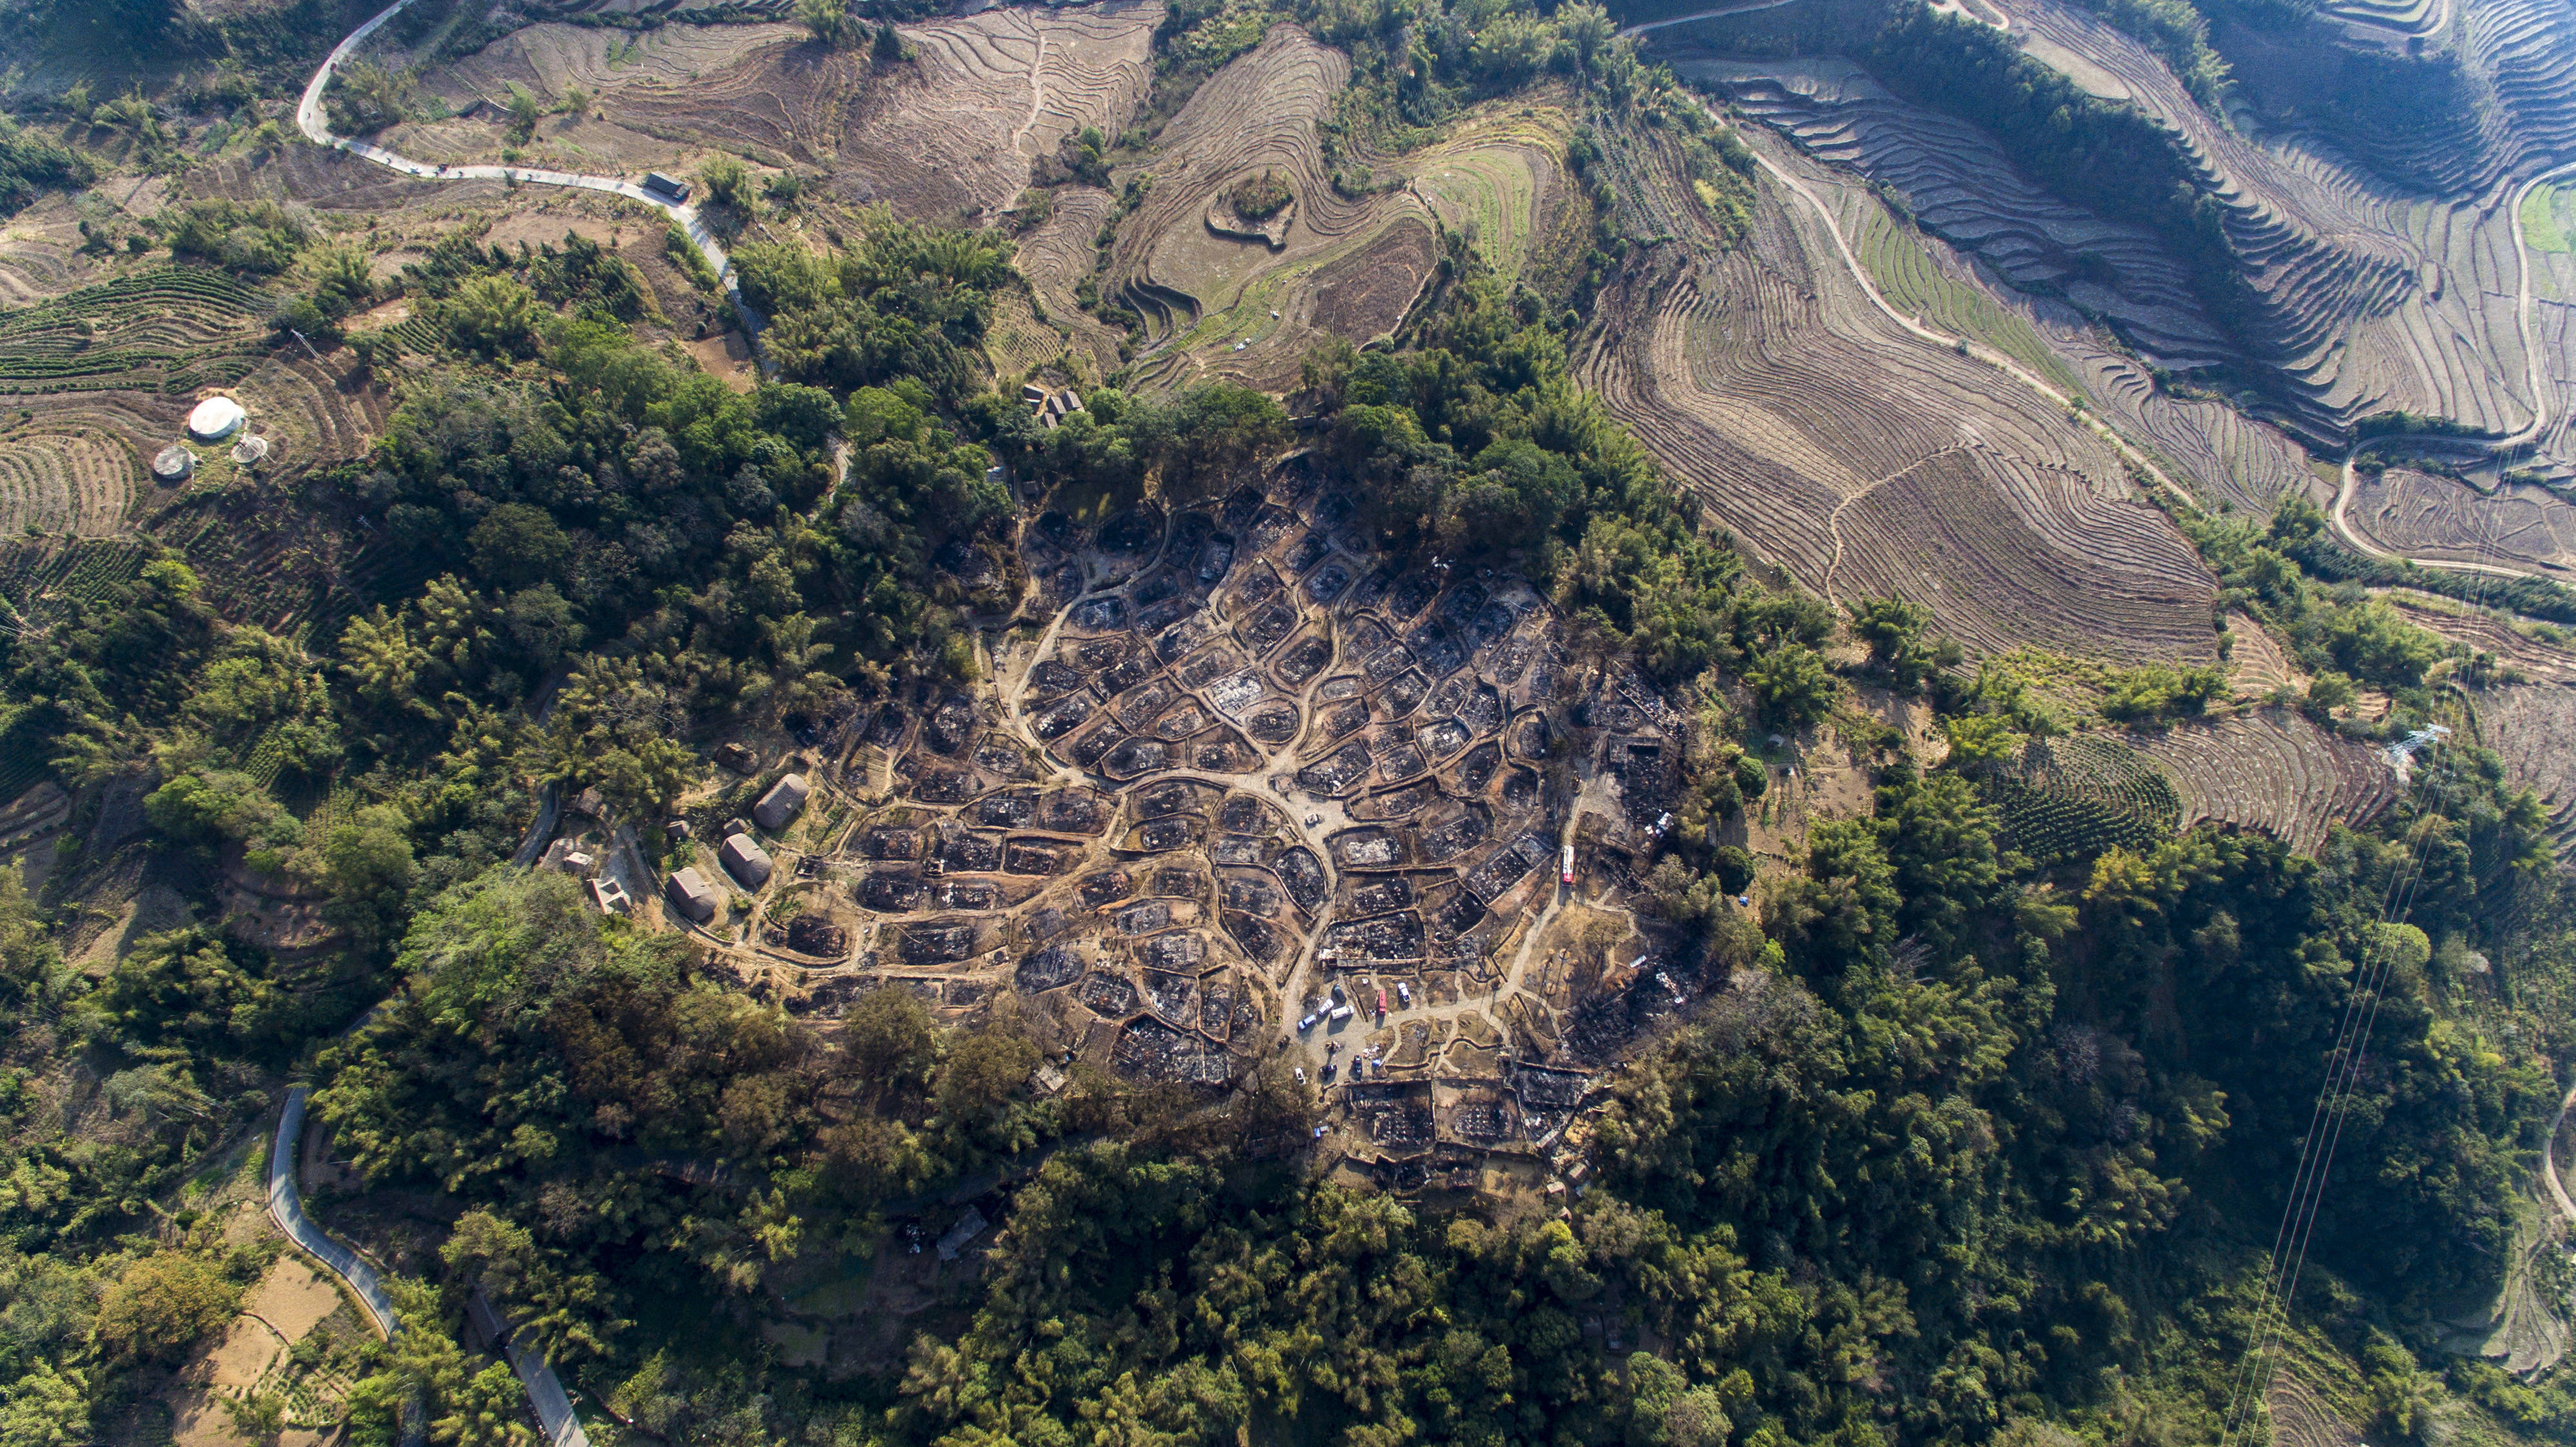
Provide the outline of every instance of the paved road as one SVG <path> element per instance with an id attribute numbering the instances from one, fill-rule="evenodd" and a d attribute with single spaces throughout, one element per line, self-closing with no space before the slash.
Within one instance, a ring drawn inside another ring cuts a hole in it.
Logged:
<path id="1" fill-rule="evenodd" d="M 1628 26 L 1617 31 L 1621 37 L 1632 37 L 1667 28 L 1783 7 L 1797 0 L 1740 0 L 1733 4 Z M 1989 0 L 1929 0 L 1933 8 L 2000 30 L 2009 29 L 2009 16 Z M 1980 6 L 1995 13 L 1991 19 L 1979 10 Z"/>
<path id="2" fill-rule="evenodd" d="M 268 1200 L 270 1215 L 295 1244 L 317 1258 L 347 1282 L 382 1334 L 390 1339 L 401 1329 L 397 1315 L 376 1268 L 316 1226 L 304 1211 L 296 1181 L 296 1162 L 306 1108 L 307 1088 L 299 1085 L 290 1089 L 279 1124 L 269 1169 Z"/>
<path id="3" fill-rule="evenodd" d="M 2561 1215 L 2572 1225 L 2576 1225 L 2576 1202 L 2563 1185 L 2554 1160 L 2554 1147 L 2570 1109 L 2576 1106 L 2576 1089 L 2571 1089 L 2559 1108 L 2544 1146 L 2543 1173 L 2545 1183 Z"/>
<path id="4" fill-rule="evenodd" d="M 296 126 L 314 144 L 334 148 L 421 180 L 490 180 L 590 190 L 615 195 L 653 206 L 671 215 L 719 279 L 743 320 L 747 333 L 756 335 L 760 319 L 742 303 L 736 276 L 723 247 L 694 206 L 672 203 L 621 177 L 589 175 L 536 168 L 477 164 L 443 166 L 413 160 L 374 144 L 336 135 L 329 128 L 322 98 L 333 75 L 371 35 L 412 2 L 398 0 L 354 30 L 336 46 L 310 80 L 298 104 Z"/>
<path id="5" fill-rule="evenodd" d="M 503 1346 L 552 1447 L 589 1447 L 589 1439 L 574 1412 L 567 1395 L 543 1354 L 531 1346 L 523 1346 L 508 1323 L 498 1313 L 479 1284 L 469 1297 L 468 1308 L 479 1328 L 496 1343 Z"/>
<path id="6" fill-rule="evenodd" d="M 346 1281 L 382 1334 L 390 1339 L 400 1331 L 400 1321 L 378 1270 L 349 1247 L 322 1231 L 304 1211 L 296 1181 L 296 1168 L 307 1103 L 307 1087 L 290 1088 L 275 1139 L 269 1168 L 268 1199 L 270 1214 L 290 1239 Z M 588 1440 L 560 1384 L 542 1354 L 519 1345 L 478 1286 L 469 1305 L 486 1334 L 504 1345 L 552 1447 L 589 1447 Z"/>

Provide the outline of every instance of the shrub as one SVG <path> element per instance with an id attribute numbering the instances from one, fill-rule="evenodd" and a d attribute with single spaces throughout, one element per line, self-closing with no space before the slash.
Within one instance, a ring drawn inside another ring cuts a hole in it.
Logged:
<path id="1" fill-rule="evenodd" d="M 1235 185 L 1228 194 L 1229 203 L 1240 218 L 1257 222 L 1267 220 L 1287 207 L 1295 197 L 1285 180 L 1266 167 L 1258 176 L 1246 177 Z"/>
<path id="2" fill-rule="evenodd" d="M 190 255 L 241 271 L 272 275 L 290 268 L 313 235 L 304 221 L 273 201 L 246 202 L 214 199 L 193 202 L 167 225 L 166 236 L 174 256 Z"/>
<path id="3" fill-rule="evenodd" d="M 410 117 L 413 83 L 408 74 L 388 70 L 374 61 L 361 60 L 336 70 L 323 101 L 332 130 L 342 135 L 359 136 L 373 134 Z"/>
<path id="4" fill-rule="evenodd" d="M 166 1252 L 147 1257 L 131 1267 L 103 1296 L 92 1333 L 103 1355 L 115 1361 L 173 1361 L 204 1335 L 230 1318 L 237 1306 L 241 1289 L 210 1262 L 184 1253 Z"/>
<path id="5" fill-rule="evenodd" d="M 6 216 L 32 202 L 41 189 L 68 188 L 86 184 L 94 174 L 88 163 L 69 150 L 46 139 L 23 132 L 4 116 L 0 116 L 0 216 Z"/>

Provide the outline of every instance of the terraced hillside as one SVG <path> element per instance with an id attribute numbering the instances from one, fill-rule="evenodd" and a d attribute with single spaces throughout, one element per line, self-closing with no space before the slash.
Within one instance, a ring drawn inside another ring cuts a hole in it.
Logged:
<path id="1" fill-rule="evenodd" d="M 2576 689 L 2554 683 L 2518 686 L 2485 691 L 2472 700 L 2478 743 L 2496 752 L 2515 787 L 2533 790 L 2548 813 L 2551 833 L 2563 863 L 2576 858 Z"/>
<path id="2" fill-rule="evenodd" d="M 2384 551 L 2422 560 L 2562 571 L 2576 563 L 2576 507 L 2547 488 L 2532 483 L 2505 483 L 2489 495 L 2444 476 L 2393 466 L 2380 473 L 2358 473 L 2343 517 L 2357 533 Z"/>
<path id="3" fill-rule="evenodd" d="M 2032 37 L 2031 54 L 2099 92 L 2135 105 L 2176 134 L 2201 174 L 2204 192 L 2223 208 L 2227 239 L 2258 312 L 2246 329 L 2292 401 L 2318 420 L 2341 425 L 2369 412 L 2396 409 L 2451 418 L 2483 432 L 2510 433 L 2535 417 L 2515 302 L 2520 273 L 2508 216 L 2476 196 L 2437 201 L 2373 176 L 2321 141 L 2296 134 L 2252 138 L 2212 119 L 2144 45 L 2089 14 L 2045 0 L 2016 0 L 2004 8 Z"/>
<path id="4" fill-rule="evenodd" d="M 2202 310 L 2186 271 L 2143 229 L 2107 221 L 2055 196 L 2019 174 L 1996 141 L 1961 121 L 1901 100 L 1852 62 L 1835 58 L 1759 63 L 1688 58 L 1687 41 L 1674 41 L 1676 72 L 1727 95 L 1744 114 L 1782 132 L 1819 160 L 1851 169 L 1902 192 L 1920 225 L 1972 252 L 2011 286 L 2060 295 L 2085 314 L 2101 318 L 2158 366 L 2185 368 L 2231 359 L 2235 351 Z"/>
<path id="5" fill-rule="evenodd" d="M 2208 818 L 2271 834 L 2300 852 L 2314 854 L 2334 821 L 2357 825 L 2373 817 L 2398 797 L 2395 773 L 2375 749 L 2325 732 L 2302 715 L 2286 709 L 2270 708 L 2220 720 L 2179 724 L 2163 731 L 2133 735 L 2126 742 L 2155 761 L 2182 803 L 2182 828 Z"/>
<path id="6" fill-rule="evenodd" d="M 1813 209 L 1766 184 L 1749 246 L 1714 256 L 1634 260 L 1605 293 L 1582 373 L 1679 481 L 1708 506 L 1710 520 L 1834 599 L 1902 592 L 1932 607 L 1940 627 L 1981 653 L 2035 644 L 2072 653 L 2199 659 L 2214 656 L 2213 582 L 2166 517 L 2137 497 L 2113 448 L 2012 376 L 1907 331 L 1872 306 Z M 1784 148 L 1774 155 L 1809 187 L 1831 194 L 1834 180 Z"/>
<path id="7" fill-rule="evenodd" d="M 59 423 L 49 428 L 15 427 L 0 433 L 0 533 L 15 535 L 31 532 L 101 537 L 120 531 L 141 479 L 136 459 L 121 438 L 91 430 L 57 430 Z"/>
<path id="8" fill-rule="evenodd" d="M 1184 381 L 1206 365 L 1191 355 L 1197 347 L 1224 348 L 1224 370 L 1244 379 L 1284 382 L 1304 351 L 1297 339 L 1321 324 L 1365 337 L 1392 328 L 1427 278 L 1437 256 L 1426 206 L 1406 193 L 1345 200 L 1333 189 L 1317 129 L 1350 76 L 1348 58 L 1285 23 L 1203 85 L 1161 134 L 1161 156 L 1133 175 L 1150 178 L 1146 201 L 1122 229 L 1105 267 L 1103 288 L 1134 308 L 1146 322 L 1139 348 L 1157 380 Z M 1264 171 L 1283 173 L 1294 198 L 1281 214 L 1282 245 L 1218 231 L 1209 218 L 1211 205 L 1241 178 Z M 1304 286 L 1282 286 L 1285 276 L 1318 271 Z"/>
<path id="9" fill-rule="evenodd" d="M 1055 189 L 1050 217 L 1021 240 L 1015 263 L 1046 314 L 1046 323 L 1028 318 L 1029 340 L 1003 339 L 1001 346 L 1024 355 L 1041 350 L 1050 358 L 1070 341 L 1106 374 L 1119 366 L 1118 337 L 1081 307 L 1076 290 L 1097 264 L 1096 236 L 1116 204 L 1107 191 L 1091 186 L 1069 185 Z M 1016 329 L 1014 323 L 997 318 L 995 333 L 1008 334 Z M 996 368 L 1005 373 L 1016 370 L 996 358 Z"/>
<path id="10" fill-rule="evenodd" d="M 853 199 L 887 202 L 903 214 L 930 219 L 988 218 L 1011 204 L 1030 179 L 1030 163 L 1088 125 L 1116 135 L 1146 94 L 1152 33 L 1165 12 L 1160 0 L 1109 0 L 1077 9 L 1002 9 L 905 28 L 920 59 L 867 90 L 851 105 L 830 186 Z"/>
<path id="11" fill-rule="evenodd" d="M 2443 194 L 2477 194 L 2567 159 L 2576 131 L 2576 45 L 2560 8 L 2543 0 L 2328 0 L 2308 16 L 2252 11 L 2229 14 L 2213 37 L 2234 71 L 2240 97 L 2266 116 L 2298 115 L 2325 131 L 2363 166 L 2413 189 Z"/>
<path id="12" fill-rule="evenodd" d="M 1348 58 L 1285 23 L 1203 85 L 1159 136 L 1154 157 L 1114 178 L 1146 184 L 1145 200 L 1121 228 L 1103 273 L 1103 286 L 1145 320 L 1137 346 L 1145 379 L 1168 385 L 1211 374 L 1278 391 L 1293 386 L 1299 363 L 1319 334 L 1363 342 L 1391 331 L 1409 309 L 1437 262 L 1440 226 L 1468 234 L 1507 275 L 1516 271 L 1558 226 L 1567 117 L 1554 107 L 1519 106 L 1464 118 L 1441 143 L 1402 159 L 1411 183 L 1352 200 L 1334 187 L 1318 130 L 1349 78 Z M 1265 172 L 1282 176 L 1293 197 L 1266 234 L 1237 225 L 1224 213 L 1224 196 L 1240 179 Z"/>
<path id="13" fill-rule="evenodd" d="M 1900 192 L 1928 226 L 1976 256 L 2002 279 L 2057 300 L 2114 331 L 2150 362 L 2188 368 L 2230 361 L 2258 376 L 2281 419 L 2319 446 L 2336 446 L 2360 417 L 2392 410 L 2447 418 L 2487 435 L 2526 429 L 2555 391 L 2558 362 L 2534 369 L 2525 351 L 2519 298 L 2523 271 L 2507 199 L 2496 188 L 2431 195 L 2365 171 L 2334 145 L 2302 132 L 2258 133 L 2214 121 L 2146 47 L 2085 11 L 2045 0 L 2019 0 L 1998 12 L 2013 43 L 2091 95 L 2144 112 L 2174 138 L 2223 239 L 2233 276 L 2193 276 L 2165 239 L 2091 215 L 2016 172 L 1996 139 L 1950 116 L 1900 101 L 1850 62 L 1833 58 L 1723 59 L 1725 28 L 1684 25 L 1654 32 L 1656 50 L 1815 153 Z M 2229 295 L 2223 318 L 2206 309 L 2218 289 Z"/>
<path id="14" fill-rule="evenodd" d="M 1028 184 L 1031 162 L 1086 125 L 1117 133 L 1145 93 L 1151 35 L 1164 13 L 1159 0 L 1108 0 L 1076 9 L 1002 8 L 905 27 L 915 59 L 891 65 L 817 45 L 802 27 L 786 25 L 666 26 L 640 33 L 565 24 L 530 25 L 427 77 L 455 118 L 405 124 L 385 132 L 384 144 L 417 159 L 446 163 L 495 161 L 507 141 L 501 107 L 516 84 L 554 105 L 576 88 L 594 98 L 590 115 L 548 118 L 519 150 L 529 164 L 596 173 L 631 174 L 650 168 L 686 170 L 711 153 L 741 153 L 775 167 L 826 168 L 830 191 L 848 200 L 887 202 L 905 215 L 948 222 L 990 220 Z"/>

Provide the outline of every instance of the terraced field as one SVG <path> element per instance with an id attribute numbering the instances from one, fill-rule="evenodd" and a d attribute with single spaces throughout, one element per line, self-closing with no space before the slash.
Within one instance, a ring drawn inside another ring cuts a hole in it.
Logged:
<path id="1" fill-rule="evenodd" d="M 1831 60 L 1721 61 L 1692 51 L 1688 26 L 1656 33 L 1656 47 L 1688 75 L 1724 90 L 1743 111 L 1790 134 L 1804 148 L 1902 192 L 1928 227 L 1977 257 L 2010 283 L 2062 296 L 2083 315 L 2101 319 L 2150 362 L 2179 369 L 2226 361 L 2242 343 L 2271 378 L 2295 428 L 2331 447 L 2358 417 L 2391 409 L 2445 416 L 2494 435 L 2514 432 L 2535 416 L 2518 308 L 2520 277 L 2512 220 L 2492 189 L 2433 197 L 2364 172 L 2331 147 L 2296 136 L 2256 136 L 2211 120 L 2144 46 L 2084 11 L 2049 0 L 2017 0 L 2006 9 L 2027 52 L 2093 93 L 2139 106 L 2181 137 L 2195 159 L 2255 302 L 2231 343 L 2196 302 L 2183 268 L 2149 235 L 2074 208 L 2016 174 L 1993 139 L 1955 120 L 1901 103 L 1847 61 Z"/>
<path id="2" fill-rule="evenodd" d="M 91 432 L 57 432 L 14 429 L 0 436 L 0 532 L 14 536 L 28 531 L 102 538 L 120 531 L 140 482 L 135 458 L 121 440 Z"/>
<path id="3" fill-rule="evenodd" d="M 1148 87 L 1151 35 L 1165 12 L 1160 0 L 1110 0 L 1080 9 L 1008 8 L 904 28 L 920 59 L 853 97 L 839 141 L 830 189 L 853 199 L 886 202 L 905 215 L 940 220 L 989 219 L 1011 204 L 1030 179 L 1030 163 L 1088 125 L 1115 136 L 1133 114 Z"/>
<path id="4" fill-rule="evenodd" d="M 194 267 L 168 267 L 77 290 L 35 306 L 0 313 L 0 395 L 59 394 L 97 389 L 154 390 L 175 394 L 235 381 L 255 366 L 267 300 L 219 271 Z"/>
<path id="5" fill-rule="evenodd" d="M 2550 832 L 2562 862 L 2576 858 L 2576 690 L 2557 684 L 2532 684 L 2483 691 L 2472 697 L 2472 712 L 2479 744 L 2496 752 L 2512 785 L 2535 792 L 2548 813 Z"/>
<path id="6" fill-rule="evenodd" d="M 78 228 L 81 219 L 69 198 L 57 195 L 44 198 L 0 224 L 0 307 L 30 306 L 80 286 L 89 267 L 77 251 L 83 240 Z"/>
<path id="7" fill-rule="evenodd" d="M 1348 57 L 1285 23 L 1203 85 L 1160 135 L 1157 157 L 1115 179 L 1145 179 L 1151 187 L 1110 253 L 1103 286 L 1145 318 L 1139 349 L 1147 382 L 1171 386 L 1211 374 L 1278 391 L 1293 386 L 1299 363 L 1319 333 L 1361 342 L 1390 332 L 1413 303 L 1437 260 L 1435 223 L 1469 229 L 1497 265 L 1516 272 L 1557 226 L 1566 117 L 1550 106 L 1518 106 L 1470 118 L 1439 146 L 1405 159 L 1411 184 L 1353 200 L 1336 194 L 1317 131 L 1348 79 Z M 1266 170 L 1283 175 L 1294 196 L 1277 244 L 1218 227 L 1211 208 L 1236 180 Z"/>
<path id="8" fill-rule="evenodd" d="M 2115 845 L 2142 850 L 2171 835 L 2182 817 L 2182 804 L 2173 783 L 2147 755 L 2113 738 L 2081 735 L 2057 740 L 2030 740 L 2019 759 L 1993 781 L 1990 792 L 2001 807 L 2009 846 L 2042 863 L 2089 856 Z"/>
<path id="9" fill-rule="evenodd" d="M 2001 304 L 1964 273 L 1966 269 L 1953 255 L 1936 254 L 1933 243 L 1898 221 L 1872 199 L 1858 217 L 1859 256 L 1887 301 L 1931 328 L 1984 341 L 2070 394 L 2082 391 L 2082 381 L 2049 346 L 2029 320 Z"/>
<path id="10" fill-rule="evenodd" d="M 680 166 L 709 147 L 752 154 L 779 165 L 814 162 L 833 153 L 845 101 L 865 82 L 865 57 L 828 52 L 807 43 L 803 29 L 785 24 L 716 26 L 668 25 L 639 33 L 543 22 L 514 32 L 468 57 L 426 71 L 426 86 L 465 118 L 392 127 L 379 140 L 389 148 L 417 159 L 454 164 L 499 161 L 509 87 L 519 85 L 553 104 L 575 86 L 595 97 L 599 119 L 571 122 L 553 117 L 539 126 L 525 155 L 531 165 L 559 166 L 587 159 L 586 170 L 605 173 Z"/>
<path id="11" fill-rule="evenodd" d="M 2245 413 L 2217 398 L 2182 395 L 2163 385 L 2136 360 L 2071 327 L 2052 334 L 2058 348 L 2083 375 L 2083 391 L 2106 418 L 2156 453 L 2170 474 L 2188 483 L 2202 507 L 2269 515 L 2284 496 L 2299 492 L 2325 504 L 2328 490 L 2310 467 L 2306 452 L 2274 426 L 2248 419 Z"/>
<path id="12" fill-rule="evenodd" d="M 2504 484 L 2489 496 L 2449 478 L 2392 466 L 2379 475 L 2359 474 L 2344 518 L 2352 527 L 2383 550 L 2414 558 L 2530 569 L 2564 570 L 2576 562 L 2576 507 L 2544 487 L 2525 483 Z"/>
<path id="13" fill-rule="evenodd" d="M 2534 416 L 2517 313 L 2519 274 L 2510 211 L 2471 196 L 2436 201 L 2363 172 L 2322 143 L 2294 135 L 2253 138 L 2209 118 L 2145 46 L 2089 14 L 2046 0 L 2010 0 L 2008 12 L 2034 39 L 2030 54 L 2055 65 L 2066 55 L 2083 58 L 2068 74 L 2082 83 L 2097 71 L 2111 75 L 2125 98 L 2178 134 L 2200 167 L 2257 305 L 2261 357 L 2314 424 L 2335 428 L 2367 413 L 2395 408 L 2447 417 L 2498 435 L 2522 427 Z"/>
<path id="14" fill-rule="evenodd" d="M 1810 208 L 1789 209 L 1777 188 L 1765 186 L 1750 246 L 1687 264 L 1632 265 L 1601 298 L 1602 323 L 1579 364 L 1585 379 L 1722 525 L 1762 555 L 1837 599 L 1898 589 L 1933 608 L 1939 626 L 1983 653 L 2032 644 L 2070 653 L 2203 659 L 2214 655 L 2213 581 L 2164 515 L 2137 498 L 2115 451 L 2013 377 L 1902 330 L 1868 302 Z M 1820 187 L 1832 184 L 1808 162 L 1751 134 L 1748 139 Z"/>
<path id="15" fill-rule="evenodd" d="M 381 433 L 393 399 L 385 389 L 369 387 L 349 372 L 350 358 L 341 350 L 319 362 L 300 353 L 279 353 L 246 377 L 231 392 L 252 413 L 252 429 L 270 440 L 271 452 L 266 467 L 279 474 L 361 455 Z"/>
<path id="16" fill-rule="evenodd" d="M 2403 611 L 2409 621 L 2445 639 L 2494 656 L 2497 661 L 2530 682 L 2576 685 L 2576 646 L 2550 640 L 2566 634 L 2530 624 L 2519 624 L 2500 610 L 2475 608 L 2451 598 L 2404 589 L 2378 590 L 2384 600 Z"/>
<path id="17" fill-rule="evenodd" d="M 2290 709 L 2267 708 L 2220 720 L 2180 724 L 2163 731 L 2130 735 L 2125 742 L 2153 760 L 2173 785 L 2182 807 L 2182 828 L 2208 818 L 2272 835 L 2302 852 L 2314 854 L 2334 821 L 2356 824 L 2370 819 L 2398 796 L 2394 773 L 2375 749 L 2329 734 Z"/>
<path id="18" fill-rule="evenodd" d="M 1994 140 L 1964 123 L 1899 100 L 1849 61 L 1824 59 L 1755 63 L 1688 58 L 1687 48 L 1675 48 L 1676 71 L 1726 94 L 1743 113 L 1781 131 L 1811 155 L 1898 189 L 1923 228 L 1975 255 L 2012 286 L 2057 294 L 2115 328 L 2131 345 L 2161 366 L 2187 368 L 2227 359 L 2235 352 L 2203 313 L 2184 270 L 2142 229 L 2110 222 L 2055 197 L 2019 174 Z"/>
<path id="19" fill-rule="evenodd" d="M 1562 212 L 1566 146 L 1573 122 L 1567 111 L 1557 106 L 1514 103 L 1468 119 L 1444 144 L 1407 158 L 1411 186 L 1450 231 L 1470 238 L 1490 266 L 1503 276 L 1520 276 L 1547 249 Z"/>
<path id="20" fill-rule="evenodd" d="M 1050 357 L 1070 339 L 1077 351 L 1087 352 L 1105 375 L 1119 364 L 1117 335 L 1081 309 L 1074 293 L 1096 264 L 1095 238 L 1115 205 L 1107 190 L 1072 184 L 1056 189 L 1049 219 L 1032 230 L 1020 243 L 1015 263 L 1046 312 L 1047 328 L 1052 344 L 1040 338 L 1034 344 L 1014 339 L 1003 344 L 1016 356 L 1046 344 Z M 996 361 L 997 371 L 1012 371 Z"/>
<path id="21" fill-rule="evenodd" d="M 290 202 L 316 210 L 386 218 L 460 218 L 503 202 L 511 193 L 499 182 L 461 181 L 422 184 L 340 151 L 297 145 L 264 157 L 234 157 L 212 160 L 191 168 L 176 186 L 178 200 L 209 198 Z"/>

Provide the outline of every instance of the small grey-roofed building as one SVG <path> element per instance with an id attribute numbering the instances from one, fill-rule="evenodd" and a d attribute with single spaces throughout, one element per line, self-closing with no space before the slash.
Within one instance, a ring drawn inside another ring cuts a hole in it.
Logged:
<path id="1" fill-rule="evenodd" d="M 978 1207 L 970 1205 L 965 1212 L 938 1241 L 936 1247 L 938 1258 L 943 1261 L 955 1261 L 969 1243 L 990 1224 Z"/>
<path id="2" fill-rule="evenodd" d="M 753 807 L 753 819 L 762 829 L 774 832 L 780 829 L 800 812 L 810 793 L 810 786 L 802 774 L 790 773 L 780 778 Z"/>
<path id="3" fill-rule="evenodd" d="M 687 918 L 702 923 L 712 918 L 716 907 L 716 894 L 702 875 L 692 866 L 675 871 L 666 881 L 665 890 L 670 903 Z"/>
<path id="4" fill-rule="evenodd" d="M 719 858 L 728 872 L 746 888 L 756 889 L 770 877 L 774 866 L 770 857 L 748 834 L 737 834 L 727 838 L 719 850 Z"/>

